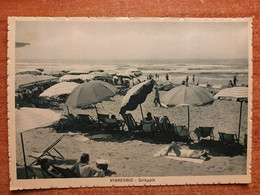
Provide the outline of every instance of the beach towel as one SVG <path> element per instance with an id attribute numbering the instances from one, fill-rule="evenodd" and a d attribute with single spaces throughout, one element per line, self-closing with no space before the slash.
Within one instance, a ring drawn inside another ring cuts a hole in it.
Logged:
<path id="1" fill-rule="evenodd" d="M 164 155 L 166 152 L 168 148 L 169 147 L 165 147 L 155 154 L 154 153 L 154 157 L 163 156 L 166 158 L 180 161 L 190 162 L 194 163 L 201 164 L 205 161 L 202 159 L 189 158 L 177 157 L 175 153 L 171 152 L 167 155 L 169 156 L 164 156 Z"/>

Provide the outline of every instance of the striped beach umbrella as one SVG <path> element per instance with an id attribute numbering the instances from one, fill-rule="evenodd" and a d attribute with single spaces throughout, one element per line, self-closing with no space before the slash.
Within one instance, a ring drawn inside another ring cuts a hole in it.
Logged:
<path id="1" fill-rule="evenodd" d="M 188 110 L 188 128 L 189 130 L 190 122 L 190 118 L 189 107 L 190 105 L 197 106 L 201 106 L 213 103 L 214 100 L 211 94 L 205 89 L 201 87 L 197 86 L 186 86 L 182 85 L 182 86 L 174 88 L 163 95 L 161 99 L 161 104 L 165 107 L 187 106 Z"/>
<path id="2" fill-rule="evenodd" d="M 240 110 L 239 119 L 238 136 L 238 141 L 239 143 L 240 135 L 241 122 L 242 114 L 242 106 L 243 102 L 247 102 L 248 100 L 248 87 L 233 87 L 231 88 L 227 88 L 220 91 L 214 96 L 214 99 L 225 100 L 232 100 L 240 102 Z"/>
<path id="3" fill-rule="evenodd" d="M 143 119 L 143 114 L 141 105 L 146 99 L 147 95 L 151 93 L 154 85 L 154 81 L 153 80 L 149 80 L 144 82 L 143 82 L 136 85 L 131 88 L 124 97 L 121 104 L 120 113 L 124 113 L 128 110 L 130 111 L 135 110 L 140 104 L 140 106 L 142 117 Z"/>

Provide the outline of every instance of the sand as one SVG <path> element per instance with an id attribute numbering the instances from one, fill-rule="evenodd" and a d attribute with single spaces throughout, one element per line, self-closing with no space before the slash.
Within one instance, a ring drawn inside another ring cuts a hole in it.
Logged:
<path id="1" fill-rule="evenodd" d="M 190 146 L 193 149 L 209 149 L 210 160 L 199 164 L 168 159 L 162 156 L 156 157 L 153 155 L 169 144 L 154 140 L 148 137 L 143 138 L 138 135 L 133 140 L 128 140 L 131 136 L 122 132 L 110 132 L 99 130 L 95 132 L 91 131 L 89 133 L 67 134 L 56 147 L 62 153 L 66 159 L 64 166 L 69 167 L 78 160 L 82 152 L 90 153 L 90 162 L 94 167 L 96 159 L 101 158 L 110 161 L 109 170 L 116 172 L 110 177 L 155 176 L 207 175 L 242 175 L 246 174 L 246 164 L 247 156 L 244 154 L 237 154 L 235 153 L 218 142 L 218 132 L 233 133 L 237 134 L 238 130 L 239 113 L 240 103 L 233 101 L 215 101 L 212 105 L 200 107 L 190 106 L 190 130 L 194 130 L 198 126 L 214 126 L 215 141 L 206 140 Z M 42 151 L 55 140 L 65 133 L 58 133 L 51 128 L 40 128 L 23 133 L 26 155 L 33 153 Z M 153 91 L 142 105 L 144 114 L 150 112 L 155 116 L 169 116 L 170 122 L 179 125 L 187 125 L 187 107 L 166 108 L 155 107 L 153 103 L 154 93 Z M 110 100 L 97 104 L 99 112 L 105 114 L 115 114 L 119 119 L 123 119 L 119 114 L 120 107 L 123 96 L 117 95 Z M 243 104 L 241 132 L 240 142 L 243 143 L 244 135 L 247 131 L 247 104 Z M 17 133 L 17 168 L 23 167 L 23 158 L 20 137 Z M 131 112 L 137 122 L 141 120 L 141 113 L 139 107 L 136 110 Z M 81 111 L 89 114 L 96 119 L 96 114 L 94 109 Z M 55 110 L 66 115 L 67 111 L 65 106 L 61 104 L 61 110 Z M 33 159 L 27 156 L 27 165 L 31 163 Z M 23 178 L 25 175 L 18 175 L 18 178 Z M 160 91 L 161 96 L 166 92 Z M 77 111 L 69 109 L 72 113 Z"/>

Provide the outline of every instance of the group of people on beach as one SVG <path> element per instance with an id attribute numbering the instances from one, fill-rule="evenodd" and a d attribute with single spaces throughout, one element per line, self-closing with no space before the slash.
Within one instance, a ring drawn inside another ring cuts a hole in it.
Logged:
<path id="1" fill-rule="evenodd" d="M 107 165 L 105 168 L 101 167 L 100 168 L 92 166 L 89 163 L 90 159 L 89 154 L 85 153 L 83 153 L 80 158 L 79 162 L 75 163 L 69 170 L 73 176 L 80 178 L 97 177 L 105 177 L 108 170 L 107 169 Z M 57 167 L 51 164 L 48 159 L 40 159 L 38 163 L 43 171 L 47 174 L 48 177 L 55 178 L 60 178 L 64 177 Z"/>

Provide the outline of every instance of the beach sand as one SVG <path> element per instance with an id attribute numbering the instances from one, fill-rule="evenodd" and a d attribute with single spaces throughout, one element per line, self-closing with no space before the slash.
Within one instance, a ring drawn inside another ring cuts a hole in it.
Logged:
<path id="1" fill-rule="evenodd" d="M 90 157 L 90 164 L 95 165 L 95 161 L 99 158 L 108 160 L 110 162 L 109 167 L 110 170 L 116 172 L 112 177 L 166 176 L 197 175 L 242 175 L 246 174 L 247 155 L 231 155 L 232 151 L 229 152 L 222 144 L 218 142 L 218 132 L 233 133 L 238 133 L 239 115 L 240 103 L 233 101 L 215 101 L 212 105 L 199 107 L 190 106 L 190 130 L 194 130 L 198 126 L 214 126 L 215 141 L 211 142 L 206 140 L 198 144 L 194 144 L 189 147 L 196 149 L 209 149 L 210 160 L 199 164 L 168 159 L 163 156 L 154 157 L 154 155 L 169 144 L 153 140 L 147 137 L 143 138 L 138 135 L 133 140 L 128 140 L 131 136 L 127 134 L 121 136 L 126 132 L 112 133 L 105 131 L 99 130 L 95 132 L 83 133 L 72 135 L 66 135 L 56 147 L 67 160 L 66 166 L 69 167 L 79 159 L 82 152 L 89 153 Z M 58 133 L 51 128 L 41 128 L 23 133 L 25 149 L 27 156 L 34 152 L 41 152 L 57 139 L 65 133 Z M 155 117 L 168 116 L 171 123 L 179 125 L 187 125 L 187 107 L 165 108 L 155 107 L 153 102 L 154 94 L 153 91 L 142 105 L 144 116 L 147 112 L 151 112 Z M 118 119 L 122 119 L 119 113 L 121 103 L 123 96 L 117 95 L 110 100 L 97 104 L 98 111 L 103 114 L 115 114 Z M 240 142 L 243 143 L 244 135 L 247 131 L 247 104 L 243 104 L 241 131 Z M 23 167 L 23 158 L 20 137 L 17 133 L 16 141 L 17 161 L 17 169 Z M 141 120 L 141 113 L 139 107 L 136 110 L 131 112 L 137 122 Z M 94 109 L 80 111 L 89 114 L 96 119 L 96 113 Z M 67 114 L 67 109 L 64 105 L 60 105 L 61 109 L 55 111 L 63 114 Z M 32 162 L 33 158 L 27 157 L 27 165 Z M 160 97 L 166 92 L 160 91 Z M 24 178 L 24 175 L 18 175 L 18 178 Z M 77 111 L 69 109 L 72 113 Z"/>

